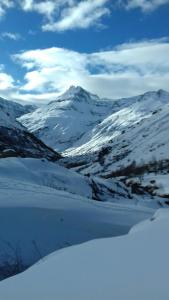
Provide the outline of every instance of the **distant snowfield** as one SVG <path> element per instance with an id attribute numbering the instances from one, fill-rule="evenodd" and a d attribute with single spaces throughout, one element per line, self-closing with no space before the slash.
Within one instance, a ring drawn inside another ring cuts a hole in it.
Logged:
<path id="1" fill-rule="evenodd" d="M 91 241 L 83 244 L 65 249 L 54 253 L 46 258 L 42 261 L 23 273 L 0 283 L 0 294 L 3 300 L 32 300 L 36 299 L 47 300 L 73 300 L 77 299 L 84 300 L 113 300 L 111 299 L 120 300 L 169 300 L 169 287 L 168 283 L 169 273 L 168 262 L 169 244 L 168 239 L 169 217 L 169 209 L 161 209 L 149 220 L 135 226 L 128 235 Z"/>
<path id="2" fill-rule="evenodd" d="M 34 159 L 7 158 L 0 161 L 0 218 L 1 222 L 0 231 L 0 260 L 4 259 L 4 255 L 13 255 L 14 248 L 22 258 L 25 264 L 31 264 L 55 250 L 87 241 L 92 239 L 115 236 L 127 233 L 132 226 L 140 221 L 150 217 L 155 210 L 134 205 L 115 204 L 98 202 L 90 199 L 91 191 L 89 186 L 83 177 L 71 171 L 48 162 Z M 83 193 L 89 198 L 82 197 Z M 76 195 L 74 190 L 76 188 Z"/>

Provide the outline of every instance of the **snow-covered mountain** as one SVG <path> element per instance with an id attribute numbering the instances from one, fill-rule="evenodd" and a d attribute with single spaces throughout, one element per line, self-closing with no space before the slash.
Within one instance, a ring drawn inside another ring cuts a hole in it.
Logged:
<path id="1" fill-rule="evenodd" d="M 136 97 L 113 100 L 100 99 L 96 96 L 91 94 L 79 87 L 71 87 L 65 94 L 56 100 L 33 112 L 23 116 L 18 120 L 38 136 L 50 146 L 63 150 L 64 159 L 63 164 L 68 167 L 80 172 L 85 175 L 89 176 L 93 175 L 108 178 L 120 177 L 121 175 L 130 176 L 134 163 L 135 173 L 132 175 L 136 175 L 145 168 L 145 173 L 159 169 L 159 172 L 167 170 L 169 163 L 168 151 L 169 143 L 168 136 L 169 114 L 169 93 L 163 90 L 152 92 L 148 92 L 142 95 Z M 158 195 L 168 195 L 158 187 L 161 185 L 161 176 L 160 181 L 154 188 L 158 190 Z M 155 180 L 151 177 L 150 182 Z M 148 189 L 152 189 L 151 185 Z"/>
<path id="2" fill-rule="evenodd" d="M 143 119 L 151 117 L 156 111 L 169 102 L 169 93 L 162 90 L 155 92 L 149 92 L 136 97 L 115 100 L 101 99 L 95 95 L 91 94 L 80 87 L 71 87 L 68 91 L 54 101 L 28 114 L 24 115 L 18 119 L 20 122 L 38 137 L 51 147 L 60 151 L 64 151 L 64 155 L 73 156 L 81 155 L 90 153 L 100 150 L 102 146 L 108 143 L 116 137 L 122 134 L 124 135 L 125 131 L 130 130 L 130 127 L 139 122 Z"/>
<path id="3" fill-rule="evenodd" d="M 105 117 L 109 115 L 113 108 L 113 104 L 111 100 L 104 100 L 86 91 L 80 87 L 75 87 L 71 86 L 69 90 L 55 100 L 31 113 L 25 115 L 18 119 L 30 132 L 34 133 L 37 137 L 41 139 L 48 145 L 54 149 L 58 151 L 63 151 L 71 147 L 75 147 L 84 143 L 83 137 L 105 118 Z"/>
<path id="4" fill-rule="evenodd" d="M 135 161 L 139 164 L 143 164 L 155 160 L 160 161 L 169 158 L 168 153 L 169 141 L 168 137 L 169 119 L 169 93 L 162 91 L 155 93 L 147 93 L 133 104 L 126 108 L 122 109 L 106 118 L 102 123 L 95 127 L 92 133 L 93 135 L 90 140 L 90 141 L 79 147 L 68 152 L 68 156 L 72 156 L 76 161 L 76 156 L 79 156 L 81 160 L 88 156 L 95 159 L 96 163 L 91 165 L 90 172 L 94 173 L 101 172 L 102 174 L 128 165 Z M 98 165 L 98 171 L 96 165 L 96 164 Z"/>
<path id="5" fill-rule="evenodd" d="M 91 152 L 91 153 L 99 150 L 106 144 L 110 143 L 114 143 L 114 140 L 121 136 L 122 139 L 124 139 L 126 134 L 130 132 L 134 125 L 135 126 L 140 125 L 141 120 L 148 119 L 152 117 L 166 105 L 169 104 L 169 93 L 160 89 L 159 91 L 155 92 L 148 92 L 140 96 L 113 101 L 113 112 L 109 111 L 109 115 L 99 124 L 97 125 L 89 132 L 87 134 L 86 142 L 78 147 L 74 147 L 74 149 L 68 149 L 65 154 L 69 156 L 82 155 Z M 158 122 L 160 123 L 160 119 Z"/>
<path id="6" fill-rule="evenodd" d="M 22 105 L 13 101 L 11 101 L 4 99 L 0 97 L 0 111 L 2 111 L 7 114 L 10 118 L 15 118 L 15 119 L 23 115 L 31 112 L 37 108 L 35 105 Z"/>
<path id="7" fill-rule="evenodd" d="M 67 165 L 79 171 L 84 174 L 88 174 L 108 178 L 115 178 L 121 180 L 126 183 L 127 187 L 131 188 L 132 192 L 143 195 L 148 194 L 152 196 L 158 195 L 166 199 L 166 203 L 168 203 L 169 191 L 167 182 L 168 182 L 169 157 L 168 153 L 169 143 L 168 133 L 169 123 L 169 93 L 161 90 L 157 92 L 150 92 L 138 97 L 133 98 L 132 105 L 130 98 L 128 107 L 122 108 L 117 112 L 110 115 L 92 130 L 91 135 L 91 139 L 83 145 L 65 152 L 68 158 L 64 160 Z"/>
<path id="8" fill-rule="evenodd" d="M 128 165 L 134 161 L 138 164 L 141 165 L 155 161 L 160 161 L 169 159 L 169 155 L 168 151 L 169 147 L 169 138 L 168 134 L 169 126 L 169 96 L 168 99 L 168 104 L 162 103 L 160 107 L 153 111 L 152 115 L 139 121 L 128 128 L 127 126 L 125 133 L 121 134 L 114 138 L 112 142 L 109 143 L 109 146 L 113 148 L 105 158 L 104 164 L 108 166 L 107 170 L 116 170 L 122 166 L 124 167 Z M 112 162 L 112 166 L 110 166 L 110 162 Z"/>
<path id="9" fill-rule="evenodd" d="M 21 105 L 13 102 L 9 102 L 3 99 L 0 99 L 0 158 L 11 156 L 28 157 L 33 157 L 46 158 L 50 160 L 57 160 L 61 156 L 52 149 L 45 145 L 42 141 L 38 140 L 35 136 L 27 131 L 27 129 L 22 126 L 15 118 L 19 116 L 27 111 L 27 109 Z"/>

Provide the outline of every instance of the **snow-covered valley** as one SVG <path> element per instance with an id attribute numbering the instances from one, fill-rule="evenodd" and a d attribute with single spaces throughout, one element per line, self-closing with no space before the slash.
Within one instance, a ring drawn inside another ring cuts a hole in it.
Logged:
<path id="1" fill-rule="evenodd" d="M 70 170 L 67 170 L 50 162 L 33 159 L 6 158 L 0 161 L 0 188 L 1 192 L 0 211 L 1 226 L 0 231 L 1 259 L 1 263 L 8 261 L 14 263 L 16 258 L 16 253 L 20 258 L 24 266 L 29 265 L 55 250 L 96 238 L 119 235 L 127 233 L 132 226 L 138 222 L 152 215 L 154 210 L 150 208 L 144 208 L 126 204 L 126 207 L 121 205 L 95 201 L 92 200 L 92 189 L 86 179 Z"/>
<path id="2" fill-rule="evenodd" d="M 139 300 L 166 299 L 169 291 L 166 285 L 167 270 L 159 257 L 168 251 L 166 236 L 169 216 L 167 207 L 169 195 L 168 181 L 169 177 L 168 135 L 169 113 L 169 93 L 162 90 L 126 99 L 113 100 L 109 99 L 101 99 L 97 96 L 89 93 L 80 87 L 73 87 L 55 100 L 38 108 L 34 107 L 21 108 L 19 104 L 5 104 L 4 99 L 0 108 L 0 254 L 0 279 L 4 279 L 23 271 L 38 261 L 33 267 L 21 274 L 0 282 L 0 295 L 7 300 L 32 299 L 53 300 L 100 299 L 135 300 L 137 291 Z M 156 263 L 161 275 L 155 277 L 155 269 Z M 159 281 L 158 293 L 151 287 Z M 164 268 L 165 276 L 161 273 Z"/>

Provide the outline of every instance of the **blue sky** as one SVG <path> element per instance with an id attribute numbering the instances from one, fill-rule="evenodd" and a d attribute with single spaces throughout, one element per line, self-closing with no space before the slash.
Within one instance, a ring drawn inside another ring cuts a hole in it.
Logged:
<path id="1" fill-rule="evenodd" d="M 54 99 L 71 85 L 80 85 L 92 92 L 104 97 L 118 98 L 131 96 L 151 90 L 164 89 L 169 89 L 169 0 L 79 0 L 0 0 L 0 95 L 9 99 L 29 101 L 48 101 Z"/>

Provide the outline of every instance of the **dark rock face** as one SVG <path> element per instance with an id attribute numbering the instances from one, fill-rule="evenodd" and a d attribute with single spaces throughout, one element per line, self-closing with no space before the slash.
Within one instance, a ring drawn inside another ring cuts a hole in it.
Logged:
<path id="1" fill-rule="evenodd" d="M 16 121 L 16 118 L 20 116 L 25 113 L 32 111 L 35 107 L 29 105 L 27 106 L 23 106 L 17 103 L 0 98 L 0 158 L 11 157 L 25 157 L 40 158 L 44 158 L 53 161 L 55 161 L 62 157 L 51 148 L 47 146 L 41 141 L 32 134 L 28 132 L 25 128 Z"/>
<path id="2" fill-rule="evenodd" d="M 0 127 L 0 158 L 8 157 L 12 156 L 17 157 L 17 156 L 22 157 L 43 158 L 45 158 L 52 161 L 57 161 L 62 156 L 56 152 L 52 149 L 47 146 L 41 141 L 38 139 L 32 134 L 26 131 L 19 128 L 9 128 L 1 126 Z"/>

